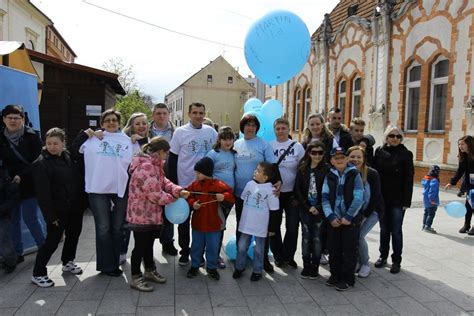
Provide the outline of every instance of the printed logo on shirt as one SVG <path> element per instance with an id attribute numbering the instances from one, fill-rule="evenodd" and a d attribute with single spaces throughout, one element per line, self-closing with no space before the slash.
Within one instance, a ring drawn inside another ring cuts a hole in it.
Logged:
<path id="1" fill-rule="evenodd" d="M 252 191 L 247 191 L 243 194 L 244 198 L 244 205 L 248 207 L 256 208 L 257 209 L 261 209 L 265 201 L 268 197 L 268 194 L 262 194 L 259 190 L 254 193 L 250 192 Z"/>
<path id="2" fill-rule="evenodd" d="M 124 145 L 120 143 L 117 143 L 109 141 L 102 141 L 100 145 L 99 146 L 100 151 L 97 152 L 98 155 L 123 158 L 123 154 L 122 153 L 127 150 L 128 150 L 129 146 L 130 145 Z"/>
<path id="3" fill-rule="evenodd" d="M 285 148 L 281 148 L 273 151 L 274 156 L 278 158 L 282 156 L 285 152 L 286 150 Z M 288 158 L 294 158 L 295 154 L 295 150 L 296 149 L 292 148 L 288 151 L 288 153 L 282 161 L 287 161 Z"/>
<path id="4" fill-rule="evenodd" d="M 251 160 L 255 159 L 256 156 L 254 152 L 246 149 L 234 149 L 237 151 L 236 156 L 237 159 L 242 160 Z"/>
<path id="5" fill-rule="evenodd" d="M 231 171 L 233 172 L 235 168 L 235 164 L 232 162 L 222 162 L 220 163 L 216 163 L 215 166 L 214 171 Z"/>
<path id="6" fill-rule="evenodd" d="M 193 154 L 205 154 L 211 150 L 212 144 L 211 140 L 206 140 L 208 139 L 200 141 L 193 140 L 188 143 L 188 147 L 189 151 Z"/>

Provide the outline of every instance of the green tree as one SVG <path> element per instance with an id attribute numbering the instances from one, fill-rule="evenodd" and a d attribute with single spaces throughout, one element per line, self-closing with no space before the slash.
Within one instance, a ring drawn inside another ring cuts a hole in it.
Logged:
<path id="1" fill-rule="evenodd" d="M 121 96 L 117 98 L 117 102 L 114 107 L 122 114 L 122 121 L 124 126 L 128 119 L 133 113 L 137 112 L 141 112 L 146 114 L 150 119 L 151 115 L 151 110 L 149 106 L 145 102 L 143 97 L 139 91 L 135 91 L 125 96 Z"/>

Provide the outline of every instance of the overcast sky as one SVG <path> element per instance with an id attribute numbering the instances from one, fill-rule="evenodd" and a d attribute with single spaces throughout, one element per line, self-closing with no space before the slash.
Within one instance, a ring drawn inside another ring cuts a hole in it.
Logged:
<path id="1" fill-rule="evenodd" d="M 319 26 L 325 13 L 329 13 L 339 1 L 335 0 L 236 0 L 232 1 L 216 0 L 175 0 L 171 1 L 135 0 L 32 0 L 50 19 L 78 56 L 76 63 L 98 68 L 107 60 L 114 57 L 121 57 L 126 65 L 133 65 L 138 83 L 142 90 L 154 97 L 155 101 L 162 101 L 165 95 L 217 57 L 222 54 L 230 64 L 238 68 L 241 75 L 246 76 L 251 73 L 245 62 L 243 47 L 245 36 L 251 24 L 266 13 L 276 9 L 287 9 L 299 15 L 305 22 L 311 35 Z M 97 8 L 87 2 L 175 31 L 227 45 L 216 44 L 180 35 Z"/>

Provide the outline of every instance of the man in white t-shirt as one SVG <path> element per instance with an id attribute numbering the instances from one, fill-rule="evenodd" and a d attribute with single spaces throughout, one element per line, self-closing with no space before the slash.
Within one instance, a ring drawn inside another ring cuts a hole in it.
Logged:
<path id="1" fill-rule="evenodd" d="M 276 214 L 278 228 L 275 232 L 275 236 L 270 238 L 270 246 L 274 256 L 275 264 L 281 267 L 284 263 L 294 268 L 297 267 L 294 257 L 297 247 L 299 223 L 299 215 L 298 210 L 294 204 L 294 197 L 293 190 L 295 182 L 298 165 L 304 155 L 305 151 L 301 144 L 293 140 L 289 139 L 289 121 L 284 118 L 280 118 L 274 121 L 274 129 L 277 139 L 270 142 L 275 158 L 277 162 L 282 180 L 282 184 L 279 197 L 280 208 Z M 286 232 L 283 241 L 280 230 L 283 211 L 285 212 L 285 222 Z"/>
<path id="2" fill-rule="evenodd" d="M 201 103 L 193 103 L 189 105 L 188 116 L 191 121 L 187 124 L 176 129 L 171 142 L 170 156 L 168 161 L 169 179 L 175 183 L 183 187 L 189 186 L 195 179 L 194 167 L 195 163 L 205 156 L 207 152 L 211 150 L 217 139 L 217 133 L 214 128 L 204 125 L 203 122 L 205 115 L 205 105 Z M 178 226 L 178 242 L 181 249 L 179 263 L 181 265 L 187 265 L 189 262 L 190 228 L 189 217 L 186 221 Z"/>

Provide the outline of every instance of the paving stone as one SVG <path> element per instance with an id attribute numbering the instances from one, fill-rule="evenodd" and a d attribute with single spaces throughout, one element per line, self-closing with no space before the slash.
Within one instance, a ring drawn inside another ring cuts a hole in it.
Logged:
<path id="1" fill-rule="evenodd" d="M 251 315 L 250 310 L 246 307 L 215 307 L 213 310 L 215 316 L 240 316 Z"/>
<path id="2" fill-rule="evenodd" d="M 208 315 L 212 314 L 212 309 L 209 297 L 208 295 L 176 295 L 176 299 L 175 310 L 176 315 Z"/>
<path id="3" fill-rule="evenodd" d="M 151 315 L 158 316 L 163 316 L 174 315 L 175 311 L 175 310 L 174 306 L 170 306 L 150 307 L 146 307 L 140 306 L 138 307 L 137 308 L 136 315 L 139 316 L 147 316 Z"/>
<path id="4" fill-rule="evenodd" d="M 62 316 L 62 315 L 66 316 L 85 315 L 95 315 L 95 314 L 100 303 L 100 301 L 64 301 L 63 303 L 57 312 L 56 316 Z"/>
<path id="5" fill-rule="evenodd" d="M 139 297 L 138 306 L 143 307 L 168 306 L 174 306 L 175 302 L 175 296 L 174 285 L 170 283 L 162 284 L 158 284 L 152 283 L 155 289 L 153 292 L 140 292 Z"/>
<path id="6" fill-rule="evenodd" d="M 18 308 L 0 308 L 0 316 L 9 316 L 14 315 L 14 314 L 17 309 Z"/>
<path id="7" fill-rule="evenodd" d="M 334 305 L 346 305 L 350 303 L 341 292 L 336 291 L 335 288 L 315 283 L 310 283 L 312 284 L 303 285 L 306 290 L 316 303 L 321 306 Z"/>
<path id="8" fill-rule="evenodd" d="M 443 297 L 435 293 L 435 292 L 423 285 L 419 282 L 415 280 L 406 280 L 402 281 L 395 281 L 392 283 L 417 301 L 423 303 L 427 302 L 446 301 Z"/>
<path id="9" fill-rule="evenodd" d="M 431 302 L 427 303 L 422 304 L 429 309 L 435 314 L 440 316 L 449 315 L 467 315 L 466 311 L 450 302 Z"/>
<path id="10" fill-rule="evenodd" d="M 392 309 L 401 315 L 405 315 L 409 316 L 416 315 L 435 315 L 431 311 L 410 297 L 402 297 L 398 298 L 387 298 L 383 300 L 392 307 Z"/>
<path id="11" fill-rule="evenodd" d="M 138 291 L 133 290 L 110 290 L 106 291 L 100 305 L 99 305 L 97 313 L 135 313 L 138 300 Z"/>
<path id="12" fill-rule="evenodd" d="M 306 315 L 310 316 L 313 315 L 325 315 L 325 313 L 316 303 L 312 302 L 308 303 L 303 303 L 305 304 L 298 303 L 294 303 L 284 304 L 284 306 L 289 315 L 299 316 Z"/>
<path id="13" fill-rule="evenodd" d="M 0 308 L 16 307 L 20 307 L 30 296 L 36 289 L 36 286 L 30 283 L 28 284 L 23 284 L 7 283 L 9 284 L 3 287 L 0 296 Z"/>
<path id="14" fill-rule="evenodd" d="M 312 298 L 307 292 L 301 284 L 293 282 L 278 282 L 276 283 L 270 283 L 272 287 L 282 303 L 286 304 L 291 303 L 300 303 L 313 302 Z"/>
<path id="15" fill-rule="evenodd" d="M 79 280 L 74 286 L 70 292 L 66 300 L 102 300 L 108 285 L 110 278 L 102 276 L 95 276 L 83 280 Z"/>
<path id="16" fill-rule="evenodd" d="M 343 294 L 352 304 L 356 308 L 365 315 L 377 315 L 391 313 L 395 312 L 386 304 L 381 300 L 375 296 L 372 292 L 366 291 L 362 291 L 356 292 L 348 290 L 350 291 L 343 292 Z"/>
<path id="17" fill-rule="evenodd" d="M 383 278 L 379 277 L 375 278 L 376 277 L 367 277 L 369 278 L 359 279 L 359 282 L 363 284 L 368 289 L 378 297 L 381 298 L 402 297 L 407 295 L 399 289 L 399 288 L 395 286 L 390 282 Z"/>
<path id="18" fill-rule="evenodd" d="M 321 309 L 328 315 L 362 315 L 360 311 L 359 311 L 352 305 L 335 305 L 331 306 L 322 306 Z"/>
<path id="19" fill-rule="evenodd" d="M 240 289 L 236 284 L 230 285 L 224 284 L 220 286 L 217 284 L 212 287 L 208 287 L 210 295 L 211 301 L 213 308 L 224 307 L 238 307 L 247 306 L 246 301 Z"/>
<path id="20" fill-rule="evenodd" d="M 236 281 L 241 290 L 243 295 L 246 296 L 274 295 L 274 292 L 270 284 L 267 280 L 263 279 L 257 282 L 252 282 L 249 278 L 251 273 L 245 273 L 241 278 Z"/>
<path id="21" fill-rule="evenodd" d="M 284 307 L 276 295 L 265 295 L 263 296 L 247 296 L 246 299 L 248 306 L 250 310 L 253 315 L 288 315 Z"/>
<path id="22" fill-rule="evenodd" d="M 42 292 L 40 288 L 36 291 L 30 296 L 26 302 L 24 302 L 15 315 L 50 315 L 55 314 L 65 299 L 68 293 L 66 292 Z"/>

